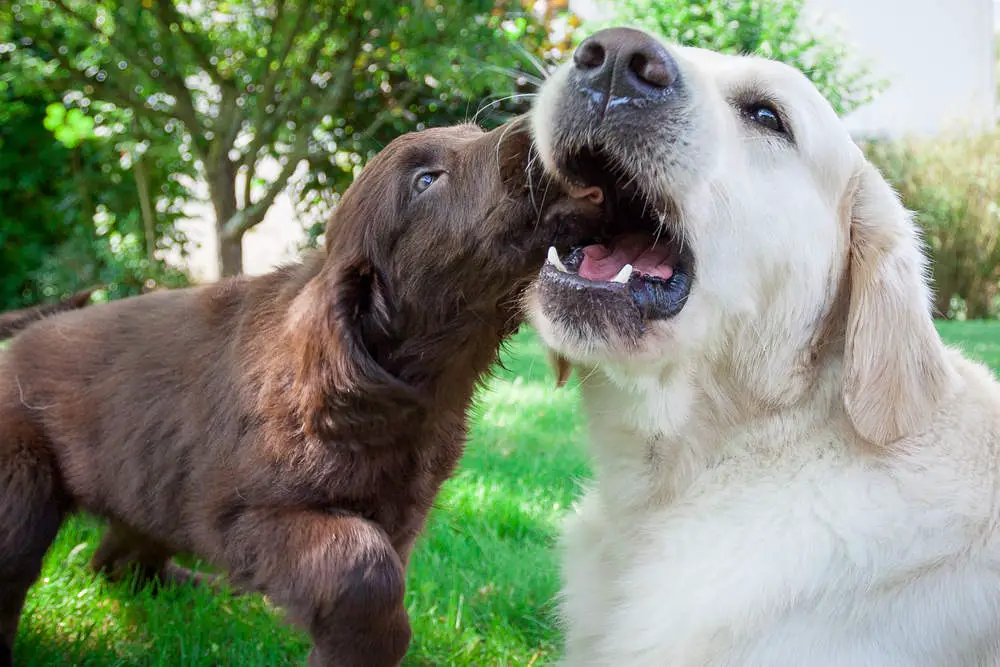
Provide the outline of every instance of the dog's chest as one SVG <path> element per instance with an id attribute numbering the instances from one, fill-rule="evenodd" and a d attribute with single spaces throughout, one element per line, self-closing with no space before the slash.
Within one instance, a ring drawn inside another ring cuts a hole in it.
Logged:
<path id="1" fill-rule="evenodd" d="M 399 447 L 377 451 L 355 449 L 337 452 L 334 468 L 339 472 L 328 480 L 329 504 L 334 509 L 351 511 L 380 525 L 396 545 L 409 542 L 420 529 L 442 484 L 454 471 L 463 449 L 464 434 L 450 434 L 433 438 L 416 438 L 399 443 Z"/>
<path id="2" fill-rule="evenodd" d="M 993 560 L 966 550 L 974 526 L 935 512 L 900 493 L 900 476 L 836 457 L 791 460 L 734 456 L 725 458 L 669 503 L 626 504 L 602 491 L 620 487 L 605 480 L 587 496 L 566 530 L 564 613 L 569 627 L 566 665 L 743 667 L 834 666 L 926 667 L 1000 665 L 1000 571 Z"/>

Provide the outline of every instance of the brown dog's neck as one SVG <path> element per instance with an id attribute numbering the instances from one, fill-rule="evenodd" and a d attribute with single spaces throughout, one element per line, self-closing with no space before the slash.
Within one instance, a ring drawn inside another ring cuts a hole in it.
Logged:
<path id="1" fill-rule="evenodd" d="M 484 313 L 466 307 L 444 317 L 425 313 L 423 317 L 403 318 L 390 330 L 360 327 L 336 307 L 336 301 L 320 279 L 323 269 L 320 255 L 277 272 L 283 274 L 280 287 L 261 281 L 259 289 L 280 291 L 280 298 L 264 300 L 285 304 L 271 316 L 245 325 L 279 331 L 251 337 L 256 340 L 270 341 L 269 348 L 251 354 L 259 385 L 268 394 L 263 403 L 287 414 L 290 401 L 307 434 L 328 442 L 352 442 L 360 446 L 398 446 L 400 437 L 418 446 L 428 416 L 452 415 L 451 423 L 464 420 L 467 407 L 477 387 L 495 361 L 502 341 L 515 331 L 519 320 L 514 309 L 496 308 Z"/>
<path id="2" fill-rule="evenodd" d="M 517 320 L 513 317 L 499 318 L 495 312 L 491 317 L 471 310 L 457 313 L 446 321 L 434 323 L 420 331 L 404 331 L 391 341 L 375 341 L 369 349 L 375 362 L 390 375 L 415 390 L 416 395 L 430 402 L 431 409 L 464 411 L 477 387 L 496 360 L 501 345 L 516 329 Z"/>

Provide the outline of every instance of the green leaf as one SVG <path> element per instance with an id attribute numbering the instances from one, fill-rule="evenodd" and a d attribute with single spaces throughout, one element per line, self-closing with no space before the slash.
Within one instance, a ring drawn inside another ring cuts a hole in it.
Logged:
<path id="1" fill-rule="evenodd" d="M 46 107 L 46 114 L 43 123 L 44 127 L 51 131 L 55 131 L 63 123 L 66 113 L 65 107 L 61 104 L 57 103 L 53 103 Z"/>

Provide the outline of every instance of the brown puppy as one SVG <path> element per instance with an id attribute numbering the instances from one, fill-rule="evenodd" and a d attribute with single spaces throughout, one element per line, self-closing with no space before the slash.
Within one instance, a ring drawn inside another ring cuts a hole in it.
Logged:
<path id="1" fill-rule="evenodd" d="M 34 322 L 56 313 L 83 308 L 89 304 L 94 288 L 85 291 L 81 291 L 66 299 L 55 303 L 43 304 L 19 310 L 0 313 L 0 341 L 5 340 Z"/>
<path id="2" fill-rule="evenodd" d="M 110 518 L 111 528 L 94 561 L 99 568 L 113 569 L 133 561 L 146 574 L 175 579 L 189 576 L 169 561 L 176 552 L 192 552 L 225 569 L 236 587 L 264 592 L 310 631 L 314 642 L 310 666 L 398 665 L 411 635 L 403 604 L 404 574 L 410 550 L 436 493 L 461 456 L 467 429 L 467 409 L 479 379 L 494 361 L 501 341 L 518 327 L 522 292 L 541 267 L 550 242 L 575 243 L 594 233 L 601 210 L 568 197 L 543 205 L 530 194 L 558 189 L 527 178 L 531 140 L 519 123 L 486 133 L 472 126 L 428 130 L 398 138 L 376 157 L 344 195 L 326 231 L 326 248 L 303 263 L 261 277 L 232 279 L 208 286 L 145 295 L 41 320 L 20 334 L 0 357 L 0 666 L 13 663 L 10 653 L 23 600 L 65 515 L 79 508 Z"/>

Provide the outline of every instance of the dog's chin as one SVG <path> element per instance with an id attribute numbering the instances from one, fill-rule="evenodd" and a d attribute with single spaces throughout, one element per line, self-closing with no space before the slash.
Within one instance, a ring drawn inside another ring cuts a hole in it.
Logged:
<path id="1" fill-rule="evenodd" d="M 548 344 L 575 361 L 581 357 L 628 357 L 640 355 L 648 339 L 681 313 L 688 300 L 694 280 L 695 258 L 672 203 L 649 194 L 641 179 L 622 170 L 601 148 L 590 147 L 565 152 L 559 160 L 559 175 L 579 191 L 602 200 L 605 214 L 600 234 L 572 247 L 550 247 L 528 305 L 537 328 L 550 332 Z"/>
<path id="2" fill-rule="evenodd" d="M 559 302 L 547 300 L 542 296 L 542 281 L 538 280 L 529 288 L 524 300 L 527 321 L 539 335 L 547 349 L 573 365 L 623 364 L 630 367 L 637 363 L 656 374 L 668 360 L 663 353 L 672 349 L 671 342 L 676 339 L 678 321 L 674 319 L 639 323 L 628 316 L 615 316 L 616 312 L 627 312 L 625 308 L 620 311 L 608 310 L 571 313 L 561 308 Z"/>

